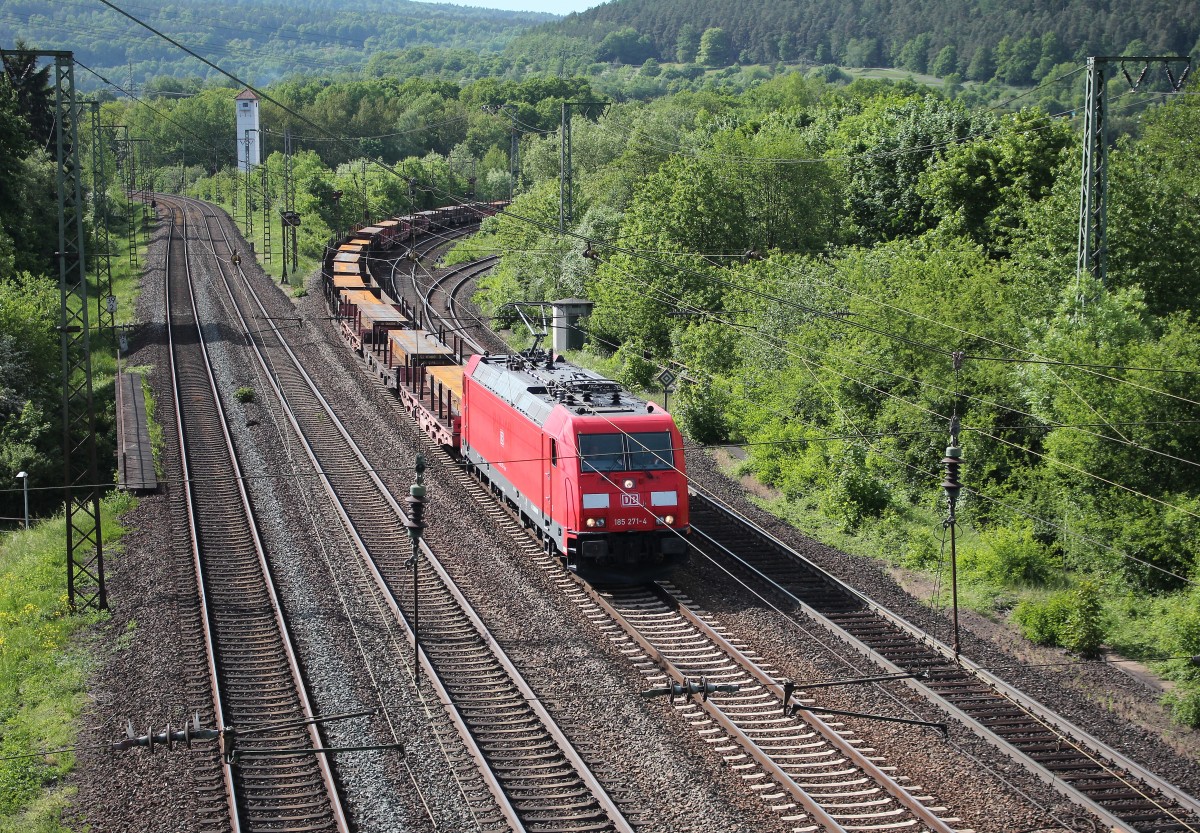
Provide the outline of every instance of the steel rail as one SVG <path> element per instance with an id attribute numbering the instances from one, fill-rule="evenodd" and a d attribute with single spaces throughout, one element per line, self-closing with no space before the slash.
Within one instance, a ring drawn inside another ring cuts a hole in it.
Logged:
<path id="1" fill-rule="evenodd" d="M 1183 807 L 1200 815 L 1200 802 L 1139 764 L 1052 711 L 1033 698 L 1001 680 L 974 662 L 960 655 L 956 664 L 953 649 L 847 585 L 728 506 L 689 490 L 693 498 L 707 503 L 773 544 L 782 552 L 881 619 L 940 656 L 950 666 L 958 666 L 1068 741 L 1092 748 L 1079 750 L 1087 757 L 1099 756 L 1110 760 L 1109 768 L 1123 769 Z M 942 696 L 916 679 L 904 679 L 902 683 L 959 721 L 967 728 L 1000 750 L 1076 804 L 1094 814 L 1113 831 L 1134 833 L 1138 829 L 1105 808 Z M 693 533 L 704 538 L 730 558 L 787 599 L 823 628 L 878 666 L 891 673 L 903 673 L 904 669 L 871 647 L 693 524 Z M 1178 821 L 1185 829 L 1200 830 L 1188 822 Z"/>
<path id="2" fill-rule="evenodd" d="M 737 740 L 738 744 L 819 822 L 832 830 L 840 831 L 846 829 L 780 765 L 772 754 L 763 749 L 716 701 L 705 698 L 698 704 L 719 726 Z M 810 726 L 929 829 L 938 833 L 955 833 L 953 829 L 871 761 L 860 751 L 840 737 L 831 726 L 812 713 L 801 712 L 799 718 Z M 655 583 L 652 592 L 731 659 L 739 670 L 747 674 L 781 699 L 780 712 L 784 712 L 786 704 L 782 702 L 782 687 L 739 649 L 718 633 L 672 594 Z M 675 662 L 660 649 L 599 591 L 577 578 L 579 587 L 593 603 L 597 605 L 675 682 L 686 686 L 688 678 Z"/>
<path id="3" fill-rule="evenodd" d="M 943 820 L 934 814 L 901 785 L 837 733 L 815 714 L 803 710 L 799 716 L 820 732 L 828 741 L 851 759 L 896 800 L 904 806 L 932 830 L 942 833 L 954 833 Z M 720 633 L 696 614 L 674 594 L 660 586 L 661 591 L 672 600 L 681 616 L 729 655 L 735 659 L 742 670 L 746 671 L 760 684 L 778 696 L 784 710 L 790 705 L 785 701 L 784 687 Z"/>
<path id="4" fill-rule="evenodd" d="M 176 350 L 170 303 L 171 248 L 177 229 L 175 214 L 177 210 L 182 221 L 187 218 L 182 209 L 172 208 L 171 227 L 167 237 L 163 287 L 164 318 L 166 326 L 168 355 L 173 359 L 169 362 L 176 433 L 183 479 L 188 533 L 193 561 L 193 574 L 196 581 L 211 696 L 215 715 L 221 720 L 226 714 L 221 697 L 212 626 L 200 555 L 201 549 L 191 488 L 192 479 L 184 434 L 180 384 L 174 360 Z M 236 791 L 230 766 L 224 765 L 222 769 L 222 779 L 225 785 L 230 823 L 234 833 L 241 833 L 240 819 L 237 807 Z M 186 253 L 186 230 L 179 236 L 184 245 L 183 259 L 185 270 L 189 268 Z"/>
<path id="5" fill-rule="evenodd" d="M 282 613 L 282 607 L 268 567 L 265 548 L 259 533 L 225 415 L 219 404 L 220 398 L 202 330 L 199 325 L 200 317 L 194 292 L 186 235 L 184 237 L 186 287 L 208 389 L 212 397 L 212 409 L 226 455 L 223 462 L 232 472 L 244 523 L 253 548 L 260 578 L 259 588 L 266 596 L 283 653 L 283 659 L 296 696 L 296 704 L 306 720 L 312 721 L 315 713 L 302 676 L 290 632 Z M 325 756 L 316 756 L 314 764 L 317 768 L 334 825 L 337 830 L 348 833 L 349 827 L 332 772 Z M 185 471 L 186 492 L 189 509 L 189 528 L 193 538 L 193 549 L 198 581 L 203 588 L 206 573 L 201 554 L 204 549 L 196 523 L 196 502 L 193 492 L 195 485 L 189 465 Z M 170 339 L 172 354 L 171 366 L 177 424 L 180 437 L 181 460 L 189 458 L 184 415 L 181 409 L 181 391 L 176 363 L 178 355 L 173 335 Z M 317 726 L 311 721 L 305 730 L 314 751 L 324 749 Z M 206 631 L 206 641 L 210 648 L 212 662 L 216 662 L 214 631 Z M 235 829 L 241 828 L 240 809 L 250 805 L 244 788 L 238 791 L 245 798 L 235 803 L 239 810 L 239 819 Z M 170 308 L 171 292 L 166 293 L 168 331 L 174 330 Z M 214 626 L 208 614 L 209 602 L 207 593 L 203 590 L 206 627 Z M 227 721 L 229 701 L 226 697 L 217 714 Z M 240 779 L 232 777 L 232 767 L 226 762 L 227 777 L 236 785 Z M 213 676 L 213 686 L 220 690 L 220 676 Z M 277 820 L 265 819 L 267 826 L 278 824 Z M 180 214 L 186 218 L 186 209 L 180 208 Z"/>

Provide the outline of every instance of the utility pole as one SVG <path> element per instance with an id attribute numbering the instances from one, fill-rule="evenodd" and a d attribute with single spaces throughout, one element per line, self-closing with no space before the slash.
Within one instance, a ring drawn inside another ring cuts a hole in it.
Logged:
<path id="1" fill-rule="evenodd" d="M 54 59 L 53 84 L 55 115 L 53 134 L 55 148 L 58 222 L 56 257 L 59 276 L 60 298 L 59 326 L 62 375 L 63 462 L 66 530 L 66 570 L 68 602 L 73 609 L 108 609 L 103 560 L 103 544 L 100 512 L 94 403 L 92 387 L 84 203 L 79 146 L 79 108 L 75 95 L 73 52 L 66 51 L 0 50 L 0 55 L 10 54 Z"/>
<path id="2" fill-rule="evenodd" d="M 486 112 L 494 114 L 502 114 L 508 117 L 511 123 L 509 173 L 509 201 L 513 199 L 516 190 L 520 169 L 520 140 L 521 132 L 518 125 L 518 120 L 516 115 L 506 103 L 499 105 L 484 105 L 482 109 Z"/>
<path id="3" fill-rule="evenodd" d="M 1134 93 L 1139 90 L 1152 64 L 1163 65 L 1172 92 L 1179 92 L 1190 72 L 1190 58 L 1181 56 L 1117 56 L 1113 57 L 1088 57 L 1087 62 L 1084 132 L 1077 254 L 1077 280 L 1081 302 L 1085 293 L 1082 279 L 1089 276 L 1097 285 L 1103 285 L 1106 279 L 1106 241 L 1108 162 L 1108 130 L 1106 80 L 1119 69 Z M 1127 64 L 1142 65 L 1136 80 L 1127 69 Z M 1185 64 L 1177 79 L 1171 66 Z"/>
<path id="4" fill-rule="evenodd" d="M 251 251 L 254 251 L 253 234 L 254 202 L 253 197 L 251 154 L 251 134 L 254 129 L 245 129 L 244 134 L 244 144 L 246 164 L 245 179 L 245 215 L 246 237 L 250 243 Z"/>
<path id="5" fill-rule="evenodd" d="M 100 101 L 90 101 L 91 119 L 92 173 L 93 243 L 92 257 L 97 293 L 97 327 L 102 330 L 112 328 L 114 321 L 114 313 L 108 309 L 111 305 L 108 299 L 113 297 L 112 272 L 111 268 L 108 200 L 107 196 L 106 149 L 103 129 L 100 119 Z"/>
<path id="6" fill-rule="evenodd" d="M 520 132 L 514 122 L 511 130 L 510 147 L 510 177 L 509 198 L 510 203 L 514 197 L 517 187 L 520 170 Z"/>
<path id="7" fill-rule="evenodd" d="M 290 128 L 285 128 L 284 135 L 283 201 L 283 207 L 281 213 L 281 231 L 283 262 L 282 283 L 288 283 L 288 227 L 287 222 L 290 209 L 291 141 Z M 293 257 L 293 271 L 296 265 Z"/>
<path id="8" fill-rule="evenodd" d="M 573 193 L 571 119 L 573 107 L 596 106 L 607 108 L 609 102 L 593 101 L 564 102 L 561 103 L 560 194 L 559 233 L 564 233 L 568 224 L 573 221 Z"/>
<path id="9" fill-rule="evenodd" d="M 567 225 L 572 219 L 572 197 L 571 128 L 571 113 L 570 104 L 564 101 L 561 106 L 561 125 L 560 132 L 561 136 L 560 153 L 560 198 L 559 225 L 558 230 L 560 235 L 564 233 Z"/>
<path id="10" fill-rule="evenodd" d="M 956 505 L 962 486 L 958 479 L 962 461 L 962 455 L 959 440 L 960 423 L 957 411 L 958 387 L 958 375 L 965 357 L 964 352 L 954 351 L 952 356 L 955 379 L 955 400 L 954 413 L 950 421 L 950 443 L 941 462 L 945 468 L 945 478 L 942 485 L 948 500 L 948 516 L 942 525 L 949 530 L 951 555 L 952 631 L 952 641 L 955 660 L 959 658 L 960 646 L 958 607 L 956 533 Z"/>
<path id="11" fill-rule="evenodd" d="M 126 215 L 128 226 L 128 257 L 130 268 L 136 270 L 138 263 L 136 237 L 136 230 L 134 222 L 134 192 L 136 185 L 136 174 L 132 140 L 129 136 L 129 129 L 127 125 L 113 125 L 113 133 L 114 153 L 117 170 L 126 199 Z M 123 131 L 123 137 L 119 139 L 116 135 L 117 130 Z"/>
<path id="12" fill-rule="evenodd" d="M 263 198 L 263 214 L 262 218 L 263 228 L 263 239 L 264 247 L 263 256 L 268 264 L 272 262 L 271 230 L 270 213 L 270 200 L 268 186 L 268 167 L 264 154 L 260 167 L 261 183 Z"/>

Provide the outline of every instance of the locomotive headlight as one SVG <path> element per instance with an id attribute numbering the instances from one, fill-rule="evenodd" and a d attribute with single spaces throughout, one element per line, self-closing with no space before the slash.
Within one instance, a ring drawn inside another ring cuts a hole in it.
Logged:
<path id="1" fill-rule="evenodd" d="M 664 516 L 663 521 L 668 525 L 672 525 L 675 521 L 675 517 L 670 514 Z"/>
<path id="2" fill-rule="evenodd" d="M 594 528 L 596 525 L 596 518 L 586 518 L 586 525 L 590 528 Z"/>
<path id="3" fill-rule="evenodd" d="M 635 482 L 632 478 L 628 478 L 623 481 L 623 487 L 626 489 L 631 489 L 635 486 Z"/>
<path id="4" fill-rule="evenodd" d="M 586 526 L 590 528 L 603 528 L 606 524 L 605 519 L 601 518 L 587 518 L 585 522 Z"/>

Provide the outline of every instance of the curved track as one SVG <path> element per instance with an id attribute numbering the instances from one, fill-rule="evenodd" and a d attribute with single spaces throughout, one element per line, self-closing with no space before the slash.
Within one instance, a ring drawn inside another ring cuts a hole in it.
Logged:
<path id="1" fill-rule="evenodd" d="M 226 728 L 224 749 L 235 765 L 223 767 L 233 830 L 349 830 L 328 763 L 312 751 L 321 747 L 321 739 L 311 723 L 247 735 L 246 731 L 274 724 L 302 724 L 314 716 L 274 589 L 209 362 L 193 288 L 185 206 L 175 201 L 163 200 L 172 213 L 166 273 L 168 337 L 172 361 L 173 390 L 194 563 L 202 601 L 215 710 Z"/>

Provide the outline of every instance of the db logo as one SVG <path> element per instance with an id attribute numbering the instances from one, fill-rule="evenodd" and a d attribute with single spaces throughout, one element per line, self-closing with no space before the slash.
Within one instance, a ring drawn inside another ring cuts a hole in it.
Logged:
<path id="1" fill-rule="evenodd" d="M 621 495 L 622 507 L 634 507 L 642 505 L 641 504 L 640 494 L 628 494 L 624 493 Z"/>

